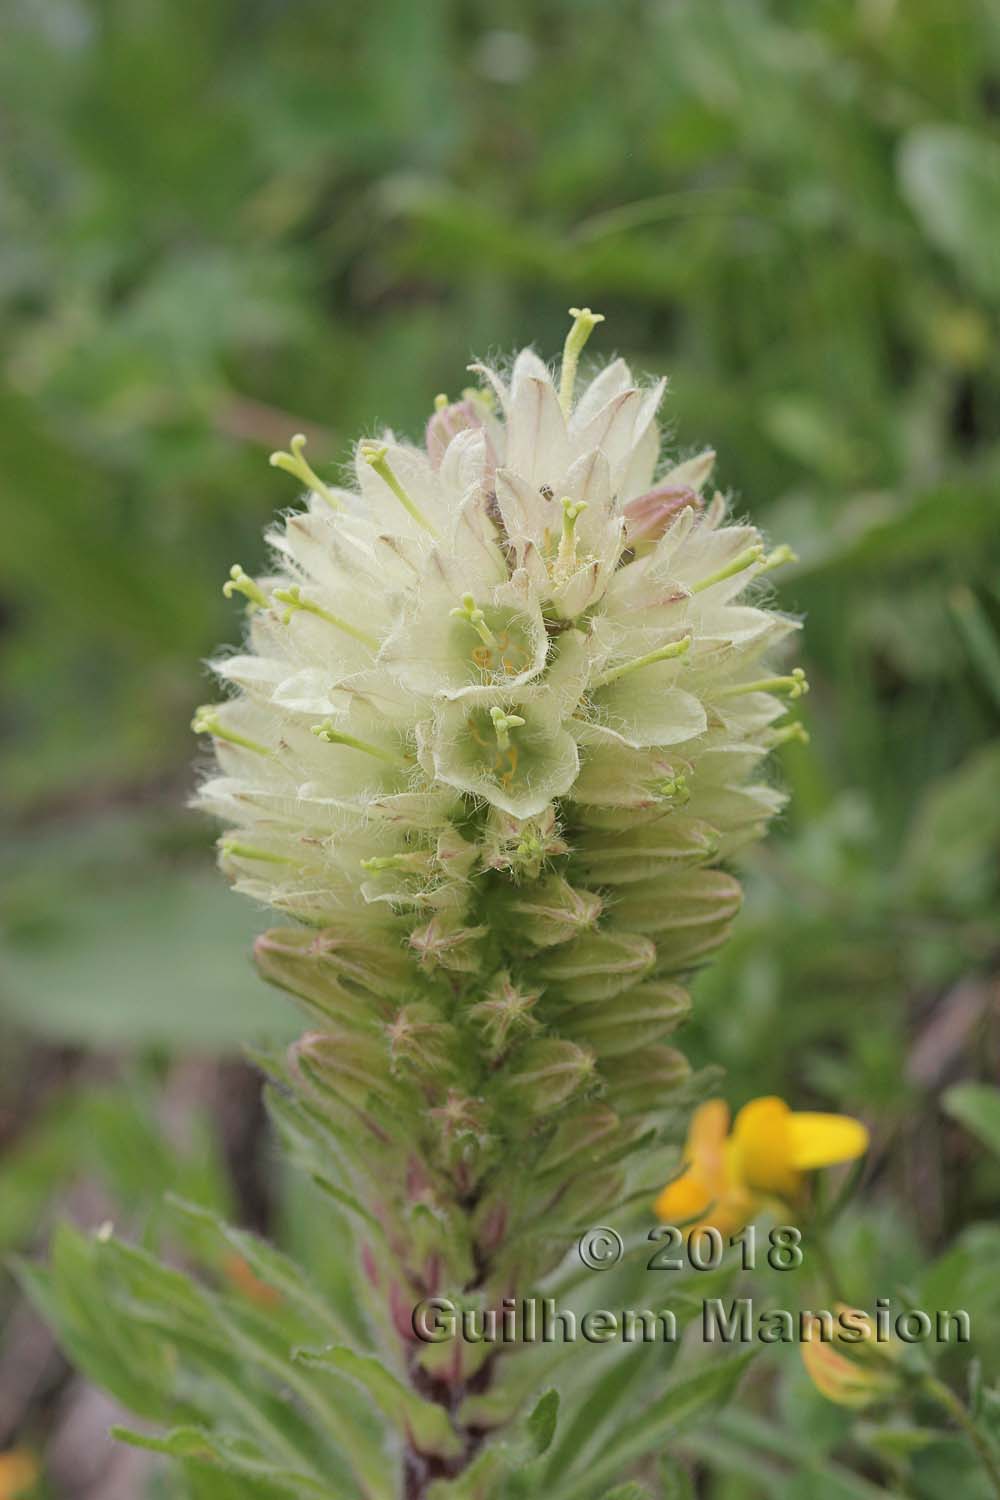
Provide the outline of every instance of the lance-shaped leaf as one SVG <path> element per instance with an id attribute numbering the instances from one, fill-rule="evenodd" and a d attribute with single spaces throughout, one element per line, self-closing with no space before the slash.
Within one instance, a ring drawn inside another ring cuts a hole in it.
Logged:
<path id="1" fill-rule="evenodd" d="M 362 1355 L 346 1347 L 333 1346 L 322 1350 L 296 1350 L 294 1356 L 296 1361 L 309 1367 L 334 1371 L 358 1384 L 406 1440 L 420 1453 L 452 1459 L 462 1452 L 462 1440 L 453 1427 L 444 1407 L 425 1399 L 405 1385 L 374 1357 Z"/>
<path id="2" fill-rule="evenodd" d="M 587 1500 L 600 1482 L 612 1482 L 637 1459 L 656 1450 L 675 1432 L 688 1429 L 722 1407 L 733 1395 L 747 1367 L 759 1351 L 751 1350 L 736 1356 L 716 1359 L 688 1378 L 671 1382 L 658 1398 L 640 1414 L 622 1425 L 590 1461 L 585 1472 L 558 1484 L 547 1496 L 547 1500 Z"/>
<path id="3" fill-rule="evenodd" d="M 347 1493 L 335 1487 L 320 1475 L 283 1467 L 273 1462 L 258 1448 L 247 1440 L 224 1437 L 218 1433 L 202 1427 L 181 1427 L 173 1429 L 162 1437 L 139 1433 L 122 1426 L 112 1426 L 111 1436 L 129 1446 L 178 1459 L 186 1459 L 216 1468 L 243 1479 L 260 1481 L 292 1496 L 313 1497 L 317 1500 L 348 1500 Z"/>

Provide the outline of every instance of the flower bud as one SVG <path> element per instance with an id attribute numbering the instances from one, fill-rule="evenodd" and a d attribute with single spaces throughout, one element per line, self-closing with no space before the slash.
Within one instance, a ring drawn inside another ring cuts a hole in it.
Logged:
<path id="1" fill-rule="evenodd" d="M 394 946 L 327 929 L 318 933 L 302 928 L 272 929 L 258 937 L 254 944 L 254 961 L 264 979 L 297 996 L 310 1010 L 328 1019 L 353 1022 L 366 1011 L 385 1015 L 394 997 L 403 997 L 412 981 L 404 955 Z"/>
<path id="2" fill-rule="evenodd" d="M 521 1049 L 502 1079 L 502 1090 L 509 1107 L 530 1117 L 542 1116 L 557 1108 L 592 1081 L 594 1076 L 594 1054 L 568 1041 L 549 1039 L 531 1042 Z"/>
<path id="3" fill-rule="evenodd" d="M 532 1013 L 541 993 L 522 990 L 512 981 L 508 971 L 502 971 L 483 999 L 470 1008 L 469 1014 L 480 1029 L 493 1059 L 500 1056 L 515 1038 L 523 1037 L 538 1029 L 539 1024 Z"/>
<path id="4" fill-rule="evenodd" d="M 822 1395 L 836 1404 L 859 1409 L 885 1400 L 897 1387 L 897 1377 L 890 1366 L 897 1352 L 886 1350 L 883 1358 L 871 1358 L 866 1344 L 873 1336 L 870 1314 L 837 1303 L 837 1323 L 832 1339 L 826 1336 L 822 1318 L 805 1312 L 802 1316 L 802 1338 L 800 1349 L 804 1366 L 812 1382 Z M 845 1328 L 852 1330 L 850 1338 L 845 1332 Z"/>
<path id="5" fill-rule="evenodd" d="M 609 1007 L 588 1006 L 574 1012 L 566 1023 L 566 1032 L 575 1041 L 590 1048 L 600 1060 L 620 1056 L 643 1049 L 675 1030 L 690 1015 L 691 999 L 683 986 L 656 979 L 638 985 L 619 998 Z"/>
<path id="6" fill-rule="evenodd" d="M 624 1125 L 613 1109 L 604 1102 L 592 1102 L 577 1108 L 559 1122 L 551 1139 L 536 1163 L 537 1170 L 541 1175 L 574 1173 L 582 1167 L 593 1167 L 627 1143 L 632 1133 L 631 1128 Z"/>
<path id="7" fill-rule="evenodd" d="M 576 889 L 560 876 L 551 875 L 535 882 L 509 904 L 511 912 L 516 915 L 517 926 L 528 942 L 540 948 L 561 944 L 595 924 L 601 912 L 603 903 L 599 894 L 586 890 Z"/>
<path id="8" fill-rule="evenodd" d="M 640 542 L 650 542 L 662 537 L 680 511 L 686 508 L 701 510 L 702 504 L 700 496 L 689 486 L 672 484 L 668 482 L 655 487 L 626 504 L 623 511 L 626 521 L 626 533 L 631 547 Z"/>
<path id="9" fill-rule="evenodd" d="M 446 912 L 434 917 L 422 927 L 414 929 L 409 938 L 409 945 L 417 955 L 423 967 L 427 969 L 438 967 L 461 973 L 474 973 L 480 966 L 481 942 L 490 930 L 484 926 L 467 927 L 462 924 L 459 916 L 453 912 Z"/>
<path id="10" fill-rule="evenodd" d="M 426 1078 L 440 1085 L 457 1075 L 462 1041 L 456 1028 L 444 1020 L 433 1004 L 418 1002 L 402 1008 L 385 1028 L 393 1073 Z"/>
<path id="11" fill-rule="evenodd" d="M 439 405 L 427 422 L 425 440 L 427 452 L 433 469 L 439 469 L 450 442 L 461 432 L 482 427 L 482 422 L 473 401 L 466 399 L 461 401 Z"/>
<path id="12" fill-rule="evenodd" d="M 619 832 L 602 828 L 586 832 L 578 841 L 575 866 L 584 878 L 598 885 L 629 884 L 650 878 L 661 878 L 690 865 L 704 863 L 718 851 L 719 835 L 715 829 L 703 821 L 675 813 L 640 826 L 626 826 Z"/>
<path id="13" fill-rule="evenodd" d="M 690 1075 L 690 1066 L 683 1054 L 672 1048 L 655 1045 L 641 1051 L 609 1059 L 602 1063 L 601 1074 L 607 1081 L 609 1094 L 621 1116 L 650 1113 L 663 1109 L 667 1095 L 685 1082 Z"/>
<path id="14" fill-rule="evenodd" d="M 588 1003 L 608 999 L 627 989 L 652 967 L 656 957 L 655 945 L 650 939 L 639 934 L 605 930 L 580 936 L 543 957 L 533 968 L 543 983 L 557 985 L 573 1003 Z"/>

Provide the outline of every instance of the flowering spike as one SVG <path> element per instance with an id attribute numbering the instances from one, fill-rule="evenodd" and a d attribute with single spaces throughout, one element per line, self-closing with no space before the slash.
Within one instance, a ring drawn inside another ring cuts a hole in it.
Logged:
<path id="1" fill-rule="evenodd" d="M 490 709 L 490 716 L 496 733 L 498 748 L 502 751 L 507 750 L 510 744 L 510 729 L 522 727 L 525 723 L 524 718 L 515 714 L 506 714 L 500 707 L 494 706 Z"/>
<path id="2" fill-rule="evenodd" d="M 687 653 L 692 643 L 692 635 L 687 635 L 634 660 L 605 671 L 594 679 L 592 685 L 596 688 L 605 687 L 632 672 L 660 661 L 678 657 Z"/>
<path id="3" fill-rule="evenodd" d="M 437 537 L 437 530 L 412 499 L 399 480 L 387 459 L 388 445 L 366 442 L 361 445 L 359 450 L 362 457 L 383 480 L 413 519 L 433 536 Z"/>
<path id="4" fill-rule="evenodd" d="M 809 693 L 809 686 L 804 670 L 800 667 L 795 667 L 791 674 L 760 679 L 751 682 L 735 684 L 721 689 L 721 696 L 737 696 L 752 692 L 786 692 L 793 700 Z"/>
<path id="5" fill-rule="evenodd" d="M 230 570 L 229 578 L 223 586 L 222 591 L 225 597 L 230 598 L 237 592 L 242 593 L 251 604 L 265 609 L 270 605 L 267 596 L 257 583 L 247 575 L 239 564 L 234 564 Z"/>
<path id="6" fill-rule="evenodd" d="M 754 770 L 762 754 L 804 731 L 770 728 L 784 702 L 726 695 L 806 691 L 802 670 L 771 678 L 767 608 L 736 604 L 743 583 L 787 554 L 765 555 L 753 532 L 727 525 L 724 505 L 699 499 L 713 460 L 705 450 L 654 482 L 656 425 L 636 419 L 631 376 L 617 363 L 576 403 L 577 364 L 598 315 L 576 309 L 556 390 L 538 356 L 522 354 L 514 386 L 477 366 L 491 390 L 433 403 L 422 448 L 361 443 L 343 536 L 333 542 L 315 514 L 286 521 L 248 653 L 217 664 L 244 704 L 201 709 L 195 727 L 215 733 L 219 774 L 203 783 L 202 804 L 229 821 L 221 859 L 247 895 L 287 913 L 288 923 L 255 946 L 261 973 L 296 996 L 317 1028 L 279 1064 L 275 1111 L 317 1175 L 345 1181 L 363 1224 L 370 1292 L 407 1345 L 389 1393 L 394 1404 L 406 1397 L 405 1464 L 421 1495 L 434 1481 L 418 1429 L 427 1404 L 455 1425 L 445 1484 L 463 1486 L 480 1434 L 467 1412 L 469 1383 L 495 1354 L 500 1395 L 504 1353 L 468 1343 L 418 1346 L 410 1316 L 421 1297 L 455 1296 L 481 1308 L 540 1283 L 564 1255 L 568 1226 L 613 1221 L 630 1183 L 649 1180 L 665 1114 L 682 1108 L 687 1062 L 664 1042 L 689 1009 L 678 980 L 718 948 L 739 906 L 739 884 L 717 864 L 763 830 L 782 799 Z M 823 1120 L 797 1115 L 788 1124 L 791 1171 L 809 1172 L 844 1145 Z M 763 1192 L 770 1125 L 739 1137 L 749 1193 Z M 380 1439 L 358 1468 L 378 1496 L 405 1490 Z M 700 1183 L 680 1178 L 669 1211 L 702 1212 Z M 311 482 L 298 442 L 277 463 Z M 231 589 L 261 604 L 241 568 L 230 573 Z M 587 410 L 608 414 L 599 445 Z M 720 1208 L 741 1224 L 746 1198 Z"/>
<path id="7" fill-rule="evenodd" d="M 309 489 L 320 495 L 335 510 L 341 509 L 341 505 L 331 490 L 317 475 L 305 457 L 304 452 L 306 441 L 305 435 L 300 433 L 293 436 L 290 441 L 291 453 L 279 450 L 271 454 L 269 461 L 272 467 L 279 468 L 298 479 Z"/>
<path id="8" fill-rule="evenodd" d="M 268 747 L 240 734 L 224 725 L 218 715 L 215 705 L 204 705 L 196 710 L 191 722 L 191 728 L 196 734 L 209 733 L 216 739 L 223 740 L 262 755 L 269 755 Z"/>
<path id="9" fill-rule="evenodd" d="M 298 584 L 286 588 L 276 589 L 273 596 L 275 600 L 288 605 L 282 616 L 282 622 L 287 625 L 298 610 L 313 614 L 370 648 L 377 649 L 378 643 L 376 638 L 313 601 L 303 598 Z"/>
<path id="10" fill-rule="evenodd" d="M 747 569 L 764 558 L 764 547 L 760 544 L 755 544 L 737 555 L 730 562 L 691 586 L 691 593 L 698 593 Z"/>
<path id="11" fill-rule="evenodd" d="M 310 732 L 325 743 L 341 745 L 358 750 L 392 764 L 399 765 L 403 763 L 403 758 L 386 749 L 351 735 L 338 731 L 334 728 L 331 719 L 312 726 Z"/>
<path id="12" fill-rule="evenodd" d="M 485 622 L 485 616 L 483 610 L 476 606 L 474 596 L 470 593 L 465 593 L 462 598 L 462 604 L 451 609 L 450 616 L 465 619 L 477 632 L 484 644 L 492 648 L 496 648 L 498 643 L 495 635 Z"/>
<path id="13" fill-rule="evenodd" d="M 564 413 L 568 414 L 572 406 L 579 357 L 594 328 L 605 319 L 603 314 L 594 313 L 588 308 L 570 308 L 569 312 L 574 320 L 565 342 L 562 360 L 559 399 Z"/>

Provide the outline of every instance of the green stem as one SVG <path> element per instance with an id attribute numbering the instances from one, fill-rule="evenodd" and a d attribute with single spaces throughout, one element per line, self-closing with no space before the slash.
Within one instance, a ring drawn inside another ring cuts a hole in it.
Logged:
<path id="1" fill-rule="evenodd" d="M 961 1400 L 943 1381 L 928 1373 L 922 1377 L 922 1387 L 928 1397 L 944 1408 L 967 1436 L 977 1455 L 996 1495 L 1000 1498 L 1000 1466 L 995 1453 L 977 1426 L 971 1414 Z"/>
<path id="2" fill-rule="evenodd" d="M 814 1223 L 809 1232 L 809 1248 L 814 1252 L 829 1293 L 832 1300 L 846 1304 L 848 1300 L 845 1294 L 824 1234 Z"/>

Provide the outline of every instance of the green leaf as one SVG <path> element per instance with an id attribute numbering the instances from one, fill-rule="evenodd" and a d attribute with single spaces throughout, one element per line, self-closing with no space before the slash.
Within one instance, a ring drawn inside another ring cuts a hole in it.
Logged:
<path id="1" fill-rule="evenodd" d="M 296 1012 L 254 973 L 248 955 L 260 924 L 258 912 L 227 889 L 206 856 L 197 863 L 171 865 L 155 854 L 155 827 L 141 819 L 126 819 L 75 830 L 55 841 L 38 837 L 17 863 L 18 873 L 0 887 L 0 982 L 5 1010 L 29 1030 L 62 1040 L 91 1045 L 164 1044 L 211 1050 L 238 1048 L 255 1036 L 287 1041 L 295 1034 Z"/>
<path id="2" fill-rule="evenodd" d="M 296 1361 L 308 1367 L 335 1371 L 358 1383 L 402 1435 L 411 1439 L 419 1452 L 455 1458 L 462 1450 L 462 1441 L 454 1429 L 443 1407 L 416 1394 L 393 1375 L 374 1357 L 359 1354 L 348 1348 L 334 1346 L 321 1350 L 298 1349 L 294 1355 Z"/>
<path id="3" fill-rule="evenodd" d="M 718 1358 L 691 1377 L 671 1383 L 661 1396 L 636 1418 L 623 1424 L 591 1463 L 584 1475 L 559 1485 L 553 1491 L 552 1500 L 583 1500 L 599 1481 L 613 1479 L 637 1459 L 658 1449 L 671 1436 L 680 1430 L 687 1431 L 723 1406 L 733 1395 L 746 1369 L 759 1351 L 750 1350 L 737 1356 Z"/>
<path id="4" fill-rule="evenodd" d="M 534 1451 L 532 1456 L 540 1457 L 548 1450 L 555 1434 L 559 1410 L 559 1393 L 552 1388 L 542 1396 L 526 1421 L 526 1433 Z"/>
<path id="5" fill-rule="evenodd" d="M 942 1106 L 949 1115 L 963 1125 L 996 1155 L 1000 1156 L 1000 1089 L 991 1085 L 970 1082 L 954 1085 L 942 1095 Z"/>
<path id="6" fill-rule="evenodd" d="M 284 1469 L 268 1460 L 254 1445 L 242 1440 L 223 1438 L 218 1434 L 201 1427 L 182 1427 L 173 1429 L 162 1437 L 139 1433 L 122 1426 L 112 1426 L 111 1436 L 130 1446 L 176 1458 L 186 1458 L 209 1464 L 216 1464 L 232 1474 L 267 1482 L 279 1490 L 298 1496 L 314 1497 L 318 1500 L 347 1500 L 344 1491 L 335 1489 L 313 1476 Z"/>
<path id="7" fill-rule="evenodd" d="M 899 173 L 902 192 L 929 238 L 952 259 L 977 290 L 985 296 L 1000 300 L 1000 257 L 996 251 L 1000 241 L 1000 144 L 955 124 L 933 124 L 916 128 L 904 139 L 899 156 Z"/>
<path id="8" fill-rule="evenodd" d="M 247 1264 L 255 1276 L 267 1286 L 272 1288 L 310 1324 L 319 1328 L 326 1327 L 334 1337 L 343 1338 L 347 1332 L 334 1311 L 312 1285 L 296 1263 L 261 1237 L 232 1227 L 211 1211 L 169 1194 L 167 1200 L 173 1210 L 191 1225 L 207 1231 Z"/>

